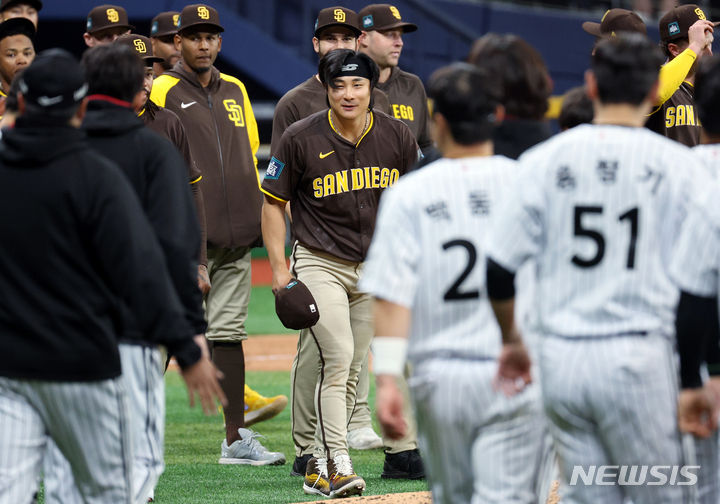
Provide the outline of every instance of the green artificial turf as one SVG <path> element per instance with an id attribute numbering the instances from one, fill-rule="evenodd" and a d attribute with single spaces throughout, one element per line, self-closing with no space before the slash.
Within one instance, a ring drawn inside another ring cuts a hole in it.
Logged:
<path id="1" fill-rule="evenodd" d="M 188 406 L 186 391 L 177 372 L 169 372 L 166 376 L 167 411 L 165 451 L 166 469 L 156 489 L 156 503 L 265 504 L 317 501 L 319 496 L 306 496 L 302 490 L 302 478 L 289 476 L 294 453 L 290 430 L 290 417 L 288 408 L 275 418 L 255 425 L 254 429 L 267 437 L 261 441 L 270 450 L 283 452 L 289 461 L 286 465 L 273 467 L 223 466 L 217 463 L 220 453 L 220 444 L 224 435 L 222 416 L 205 417 L 198 408 L 191 410 Z M 385 480 L 380 479 L 384 456 L 382 450 L 362 451 L 350 451 L 357 473 L 367 481 L 366 495 L 428 490 L 425 481 Z M 247 372 L 247 378 L 262 395 L 289 394 L 289 372 Z M 374 386 L 370 394 L 371 405 L 374 400 Z"/>

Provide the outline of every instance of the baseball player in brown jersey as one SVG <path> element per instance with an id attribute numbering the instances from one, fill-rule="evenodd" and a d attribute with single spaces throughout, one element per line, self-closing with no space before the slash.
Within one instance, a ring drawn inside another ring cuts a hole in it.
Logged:
<path id="1" fill-rule="evenodd" d="M 426 93 L 421 80 L 415 75 L 401 70 L 398 65 L 403 45 L 403 34 L 416 31 L 417 25 L 403 21 L 400 12 L 395 6 L 388 4 L 371 4 L 358 11 L 363 31 L 359 39 L 360 50 L 371 57 L 378 65 L 380 69 L 378 87 L 387 93 L 392 109 L 391 116 L 404 122 L 409 126 L 425 156 L 430 159 L 437 157 L 429 131 L 429 117 Z M 409 428 L 406 436 L 398 440 L 383 437 L 386 454 L 382 478 L 415 479 L 424 477 L 424 470 L 417 447 L 416 428 L 409 407 L 405 415 Z M 406 383 L 402 379 L 401 386 L 406 397 L 405 405 L 410 404 Z"/>
<path id="2" fill-rule="evenodd" d="M 175 66 L 179 60 L 181 55 L 179 50 L 175 46 L 174 37 L 178 30 L 180 13 L 175 11 L 168 11 L 157 14 L 151 21 L 150 37 L 153 54 L 164 60 L 153 63 L 152 67 L 156 78 Z M 266 420 L 280 413 L 287 404 L 287 397 L 283 395 L 268 397 L 261 395 L 246 384 L 244 391 L 245 410 L 244 415 L 245 426 L 248 427 L 255 423 Z M 203 235 L 203 247 L 200 263 L 198 280 L 200 287 L 204 294 L 208 293 L 211 286 L 209 280 L 207 269 L 207 239 L 204 204 L 199 182 L 201 173 L 195 162 L 191 165 L 196 168 L 191 173 L 191 181 L 194 196 L 196 188 L 201 199 L 197 204 Z M 149 99 L 147 111 L 151 112 L 150 107 L 157 108 L 170 114 L 161 113 L 153 122 L 164 122 L 162 115 L 169 118 L 169 114 L 176 115 L 171 111 L 157 106 Z M 182 126 L 182 122 L 173 120 L 171 132 L 174 136 L 177 131 L 176 125 Z M 146 123 L 150 126 L 151 122 L 146 119 Z M 186 136 L 183 128 L 182 135 Z"/>
<path id="3" fill-rule="evenodd" d="M 296 456 L 290 475 L 301 476 L 305 475 L 305 465 L 312 455 L 316 420 L 314 404 L 315 383 L 320 362 L 317 348 L 313 345 L 299 346 L 291 370 L 291 420 L 293 439 L 296 450 Z M 317 73 L 304 82 L 287 92 L 276 105 L 273 121 L 271 151 L 274 152 L 285 129 L 295 122 L 317 112 L 327 109 L 327 93 Z M 357 49 L 357 38 L 360 34 L 359 19 L 354 11 L 339 5 L 320 10 L 317 16 L 313 40 L 313 47 L 320 59 L 333 49 Z M 367 366 L 364 362 L 358 383 L 356 407 L 348 423 L 348 445 L 354 449 L 372 449 L 382 447 L 382 441 L 372 428 L 370 408 L 368 404 L 369 382 Z M 372 92 L 373 109 L 390 114 L 390 107 L 387 95 L 375 87 Z"/>
<path id="4" fill-rule="evenodd" d="M 94 7 L 88 14 L 86 22 L 86 31 L 83 36 L 85 43 L 88 47 L 94 47 L 98 45 L 112 43 L 121 35 L 129 33 L 135 27 L 129 24 L 126 10 L 120 6 L 107 4 Z"/>
<path id="5" fill-rule="evenodd" d="M 316 407 L 317 425 L 312 459 L 307 463 L 304 492 L 336 497 L 360 494 L 365 488 L 365 481 L 355 473 L 348 453 L 346 424 L 355 402 L 357 378 L 373 334 L 370 296 L 358 290 L 357 284 L 373 232 L 378 202 L 383 189 L 391 185 L 417 161 L 418 149 L 412 133 L 405 124 L 370 108 L 371 91 L 378 79 L 378 68 L 367 55 L 346 49 L 329 52 L 320 62 L 318 73 L 326 89 L 330 110 L 321 111 L 291 125 L 285 132 L 272 156 L 262 187 L 265 197 L 262 218 L 263 235 L 273 271 L 273 289 L 277 291 L 286 287 L 294 276 L 306 284 L 315 299 L 320 316 L 317 325 L 300 333 L 300 345 L 315 345 L 320 355 L 321 366 L 317 382 Z M 290 272 L 285 261 L 284 248 L 286 229 L 284 209 L 289 200 L 292 210 L 295 241 Z"/>
<path id="6" fill-rule="evenodd" d="M 394 6 L 387 4 L 372 4 L 363 8 L 359 13 L 361 25 L 363 31 L 358 40 L 360 50 L 370 56 L 380 68 L 378 87 L 388 95 L 392 109 L 391 116 L 401 120 L 409 126 L 424 154 L 434 145 L 430 136 L 427 97 L 421 80 L 415 75 L 401 70 L 398 65 L 403 45 L 402 35 L 414 31 L 418 30 L 415 24 L 404 22 L 398 9 Z"/>
<path id="7" fill-rule="evenodd" d="M 208 268 L 212 287 L 205 300 L 208 329 L 206 335 L 213 345 L 213 360 L 225 376 L 222 384 L 230 403 L 224 411 L 226 435 L 221 445 L 220 464 L 282 464 L 286 460 L 281 453 L 267 451 L 259 442 L 256 434 L 245 428 L 245 365 L 242 341 L 247 338 L 245 323 L 251 287 L 251 268 L 250 248 L 261 243 L 260 217 L 262 202 L 255 154 L 259 146 L 257 125 L 244 84 L 236 78 L 219 72 L 213 65 L 222 46 L 222 27 L 217 10 L 203 3 L 185 6 L 181 12 L 175 42 L 183 57 L 174 67 L 155 80 L 151 94 L 152 101 L 176 113 L 185 127 L 194 158 L 202 170 L 208 241 Z"/>
<path id="8" fill-rule="evenodd" d="M 701 127 L 695 107 L 694 96 L 694 82 L 697 64 L 702 56 L 712 54 L 711 46 L 713 26 L 701 8 L 694 4 L 689 4 L 673 8 L 660 19 L 659 24 L 661 47 L 670 61 L 682 54 L 696 55 L 692 64 L 676 91 L 668 98 L 657 106 L 648 118 L 647 127 L 656 132 L 691 147 L 699 144 Z M 695 40 L 699 35 L 700 45 Z M 694 49 L 692 53 L 685 50 Z"/>
<path id="9" fill-rule="evenodd" d="M 289 125 L 318 111 L 327 109 L 326 92 L 317 73 L 305 81 L 289 91 L 278 101 L 274 111 L 271 147 L 272 153 L 283 133 Z M 324 8 L 319 12 L 316 20 L 312 42 L 315 51 L 321 60 L 329 51 L 340 48 L 345 49 L 357 50 L 357 40 L 361 33 L 359 26 L 359 19 L 357 13 L 350 9 L 340 6 Z M 373 108 L 388 113 L 392 111 L 386 94 L 376 87 L 372 93 L 373 101 Z"/>
<path id="10" fill-rule="evenodd" d="M 200 182 L 202 175 L 192 156 L 185 129 L 176 114 L 166 108 L 157 106 L 149 97 L 154 78 L 153 66 L 163 62 L 163 58 L 154 55 L 153 45 L 148 38 L 138 34 L 126 34 L 119 37 L 114 43 L 126 45 L 134 50 L 144 61 L 146 70 L 143 88 L 146 100 L 139 114 L 145 125 L 157 133 L 171 141 L 182 155 L 188 167 L 188 174 L 202 235 L 201 248 L 198 267 L 198 285 L 203 294 L 207 294 L 210 288 L 207 266 L 207 237 L 204 204 Z"/>
<path id="11" fill-rule="evenodd" d="M 180 51 L 175 47 L 174 40 L 177 29 L 180 13 L 176 11 L 167 11 L 157 14 L 151 21 L 150 37 L 152 44 L 153 53 L 164 60 L 154 63 L 153 67 L 156 77 L 173 68 L 180 58 Z"/>

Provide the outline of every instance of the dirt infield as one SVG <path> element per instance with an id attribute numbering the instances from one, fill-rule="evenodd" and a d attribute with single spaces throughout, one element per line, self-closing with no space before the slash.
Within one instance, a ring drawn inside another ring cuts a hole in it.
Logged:
<path id="1" fill-rule="evenodd" d="M 430 492 L 414 492 L 410 493 L 401 493 L 349 498 L 344 500 L 349 502 L 370 503 L 397 504 L 428 504 L 432 503 Z M 324 503 L 328 501 L 322 500 L 324 501 L 313 501 L 316 503 Z"/>
<path id="2" fill-rule="evenodd" d="M 243 344 L 246 366 L 246 371 L 289 371 L 296 351 L 298 337 L 297 333 L 288 335 L 252 335 Z"/>
<path id="3" fill-rule="evenodd" d="M 432 500 L 430 492 L 399 493 L 362 497 L 347 499 L 352 502 L 367 503 L 398 504 L 431 504 Z M 547 504 L 557 504 L 560 502 L 558 492 L 559 484 L 556 480 L 551 487 L 550 493 L 547 500 Z M 316 503 L 327 502 L 325 501 L 313 501 Z"/>

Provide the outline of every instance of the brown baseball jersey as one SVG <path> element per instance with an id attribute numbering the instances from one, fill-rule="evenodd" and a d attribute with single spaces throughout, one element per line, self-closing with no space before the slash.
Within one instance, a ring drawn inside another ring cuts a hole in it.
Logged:
<path id="1" fill-rule="evenodd" d="M 383 83 L 378 83 L 377 87 L 386 93 L 389 99 L 391 108 L 391 116 L 404 122 L 409 126 L 423 152 L 433 145 L 429 130 L 429 116 L 427 98 L 422 82 L 416 75 L 404 71 L 397 67 L 393 67 L 389 78 Z"/>
<path id="2" fill-rule="evenodd" d="M 400 176 L 410 171 L 418 157 L 418 146 L 409 128 L 403 123 L 377 111 L 371 112 L 368 129 L 355 144 L 336 133 L 330 119 L 330 110 L 324 110 L 294 123 L 285 131 L 272 155 L 261 189 L 266 195 L 283 202 L 291 201 L 294 235 L 301 244 L 311 249 L 322 251 L 344 260 L 359 262 L 364 260 L 373 234 L 378 204 L 382 191 L 396 182 Z"/>
<path id="3" fill-rule="evenodd" d="M 286 128 L 295 122 L 312 114 L 328 108 L 327 95 L 325 88 L 318 78 L 314 75 L 285 94 L 277 103 L 274 114 L 271 142 L 271 152 L 275 152 L 276 147 Z M 390 114 L 391 108 L 387 95 L 376 87 L 372 93 L 373 101 L 373 109 Z"/>
<path id="4" fill-rule="evenodd" d="M 164 107 L 160 107 L 148 98 L 145 106 L 139 115 L 146 126 L 157 133 L 171 141 L 182 155 L 186 162 L 188 169 L 188 176 L 201 230 L 202 240 L 199 262 L 203 265 L 207 265 L 207 233 L 204 200 L 200 184 L 202 174 L 191 154 L 190 148 L 185 129 L 176 114 Z"/>
<path id="5" fill-rule="evenodd" d="M 202 175 L 192 157 L 185 129 L 175 113 L 163 107 L 160 107 L 150 100 L 148 100 L 140 116 L 146 126 L 171 141 L 179 150 L 188 165 L 189 177 L 189 183 L 194 184 L 200 181 Z"/>
<path id="6" fill-rule="evenodd" d="M 651 114 L 646 125 L 651 130 L 690 147 L 700 144 L 700 136 L 701 126 L 695 106 L 693 85 L 685 81 L 671 97 Z"/>

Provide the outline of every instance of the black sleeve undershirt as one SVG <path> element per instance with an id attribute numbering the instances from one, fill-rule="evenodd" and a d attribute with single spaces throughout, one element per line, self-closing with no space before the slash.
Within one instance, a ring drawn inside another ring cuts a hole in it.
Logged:
<path id="1" fill-rule="evenodd" d="M 487 260 L 487 268 L 486 279 L 488 294 L 491 300 L 502 301 L 510 299 L 515 296 L 515 286 L 514 288 L 515 273 L 506 269 L 488 257 Z"/>
<path id="2" fill-rule="evenodd" d="M 676 316 L 676 332 L 678 351 L 680 358 L 680 371 L 682 388 L 696 388 L 702 386 L 702 379 L 699 371 L 702 363 L 707 361 L 710 366 L 712 358 L 715 365 L 720 364 L 720 352 L 718 340 L 718 315 L 717 298 L 699 297 L 683 291 L 682 290 Z"/>

